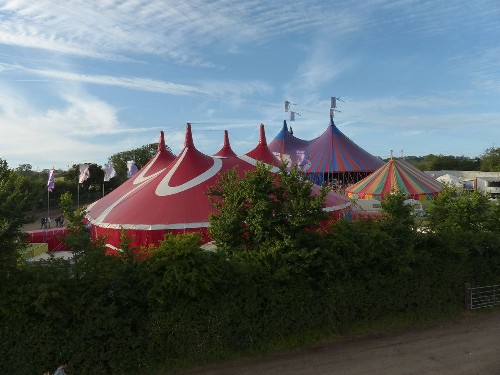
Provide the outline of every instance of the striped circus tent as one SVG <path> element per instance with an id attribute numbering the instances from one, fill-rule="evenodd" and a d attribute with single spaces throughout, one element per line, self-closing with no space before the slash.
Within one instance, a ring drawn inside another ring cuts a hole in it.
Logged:
<path id="1" fill-rule="evenodd" d="M 342 133 L 335 124 L 331 116 L 330 123 L 322 135 L 310 141 L 305 141 L 295 137 L 288 130 L 285 121 L 282 129 L 268 146 L 274 154 L 285 159 L 289 158 L 294 163 L 300 166 L 301 170 L 308 174 L 311 180 L 318 184 L 335 181 L 344 186 L 350 183 L 357 182 L 383 165 L 383 161 L 367 152 Z"/>
<path id="2" fill-rule="evenodd" d="M 295 162 L 297 155 L 297 150 L 305 150 L 311 142 L 300 139 L 294 136 L 292 132 L 288 128 L 286 120 L 284 120 L 282 128 L 275 138 L 268 144 L 269 149 L 280 159 L 282 159 L 288 162 Z"/>
<path id="3" fill-rule="evenodd" d="M 386 195 L 395 192 L 404 191 L 410 199 L 423 200 L 431 199 L 440 193 L 442 188 L 442 184 L 433 178 L 427 175 L 404 160 L 391 157 L 387 163 L 365 178 L 357 183 L 348 187 L 345 192 L 350 198 L 357 199 L 384 199 Z"/>
<path id="4" fill-rule="evenodd" d="M 333 118 L 331 118 L 330 124 L 326 131 L 320 136 L 311 142 L 306 151 L 311 164 L 307 172 L 310 173 L 321 173 L 338 172 L 342 173 L 351 172 L 356 172 L 369 173 L 374 171 L 378 168 L 383 165 L 383 161 L 367 152 L 342 133 L 333 122 Z"/>

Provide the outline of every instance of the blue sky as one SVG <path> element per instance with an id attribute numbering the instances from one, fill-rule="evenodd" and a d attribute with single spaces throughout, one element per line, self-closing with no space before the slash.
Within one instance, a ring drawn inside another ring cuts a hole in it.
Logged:
<path id="1" fill-rule="evenodd" d="M 195 146 L 207 155 L 217 152 L 222 145 L 224 128 L 228 130 L 235 153 L 244 154 L 258 143 L 259 123 L 265 124 L 268 141 L 274 138 L 289 115 L 284 113 L 284 100 L 295 103 L 290 109 L 301 114 L 291 124 L 297 137 L 308 140 L 319 136 L 329 125 L 330 96 L 340 97 L 335 121 L 340 130 L 357 144 L 374 155 L 387 158 L 392 148 L 397 156 L 437 154 L 476 157 L 490 147 L 500 147 L 500 1 L 410 1 L 343 1 L 333 0 L 283 1 L 117 0 L 95 1 L 12 0 L 0 2 L 0 154 L 12 167 L 28 163 L 35 169 L 62 168 L 84 162 L 105 163 L 112 154 L 157 141 L 160 130 L 164 130 L 167 143 L 176 154 L 182 149 L 186 122 L 191 122 Z"/>

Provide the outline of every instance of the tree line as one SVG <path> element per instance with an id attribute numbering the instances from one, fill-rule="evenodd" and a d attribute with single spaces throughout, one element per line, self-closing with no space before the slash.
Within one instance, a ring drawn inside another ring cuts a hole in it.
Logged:
<path id="1" fill-rule="evenodd" d="M 321 208 L 328 188 L 311 200 L 312 185 L 299 172 L 282 167 L 276 175 L 260 164 L 243 178 L 230 171 L 208 193 L 217 213 L 210 217 L 210 233 L 218 247 L 216 251 L 201 250 L 198 235 L 168 235 L 156 246 L 132 249 L 126 231 L 122 233 L 121 251 L 111 256 L 106 254 L 102 239 L 93 242 L 83 222 L 83 210 L 73 210 L 71 194 L 63 194 L 60 204 L 68 220 L 67 241 L 75 255 L 73 263 L 53 259 L 45 263 L 25 264 L 20 261 L 19 250 L 23 245 L 19 225 L 23 219 L 23 212 L 8 210 L 14 200 L 24 202 L 18 180 L 11 175 L 0 183 L 0 211 L 5 217 L 0 234 L 0 353 L 0 373 L 16 374 L 42 373 L 63 359 L 70 362 L 69 372 L 77 374 L 165 374 L 175 370 L 219 360 L 296 346 L 352 332 L 357 326 L 401 320 L 416 322 L 455 314 L 463 309 L 465 282 L 479 285 L 499 283 L 500 279 L 500 205 L 491 202 L 479 192 L 446 189 L 429 205 L 427 218 L 414 217 L 402 193 L 391 194 L 382 204 L 385 216 L 369 219 L 347 217 L 330 223 Z"/>
<path id="2" fill-rule="evenodd" d="M 57 205 L 61 195 L 70 191 L 76 202 L 77 194 L 82 203 L 89 203 L 99 198 L 113 190 L 127 179 L 127 161 L 133 160 L 139 169 L 147 163 L 157 151 L 157 144 L 152 143 L 134 149 L 120 152 L 110 156 L 108 161 L 113 165 L 117 173 L 110 181 L 104 183 L 104 167 L 88 161 L 90 177 L 78 186 L 79 164 L 74 164 L 66 170 L 59 169 L 55 171 L 55 183 L 56 187 L 49 197 L 52 208 Z M 487 149 L 478 157 L 473 158 L 464 156 L 440 155 L 431 154 L 424 156 L 406 156 L 405 160 L 422 171 L 444 170 L 491 171 L 500 172 L 500 148 L 491 147 Z M 34 171 L 31 164 L 22 164 L 9 171 L 23 177 L 24 189 L 30 190 L 30 203 L 32 210 L 47 208 L 47 195 L 46 190 L 48 170 Z M 7 161 L 0 159 L 0 168 L 8 169 Z"/>
<path id="3" fill-rule="evenodd" d="M 127 180 L 127 161 L 133 160 L 139 169 L 143 167 L 152 157 L 156 153 L 158 144 L 148 144 L 138 148 L 117 153 L 110 156 L 108 162 L 112 164 L 116 172 L 116 176 L 112 178 L 107 182 L 104 182 L 104 167 L 92 162 L 86 162 L 89 166 L 89 177 L 82 183 L 78 185 L 79 171 L 79 164 L 74 164 L 66 170 L 60 169 L 55 169 L 55 187 L 49 196 L 50 202 L 47 201 L 47 186 L 49 170 L 35 171 L 31 164 L 22 164 L 15 168 L 10 169 L 6 160 L 0 159 L 0 170 L 15 176 L 22 180 L 23 190 L 28 193 L 27 197 L 30 207 L 31 212 L 42 209 L 46 209 L 48 203 L 52 207 L 56 207 L 61 196 L 67 192 L 71 193 L 75 204 L 78 199 L 83 204 L 92 202 L 113 190 Z"/>
<path id="4" fill-rule="evenodd" d="M 431 154 L 419 157 L 417 156 L 406 156 L 405 160 L 412 164 L 419 169 L 423 171 L 455 170 L 462 171 L 475 171 L 496 172 L 500 172 L 500 148 L 490 147 L 485 150 L 484 153 L 477 157 L 458 156 L 446 155 L 439 155 Z"/>

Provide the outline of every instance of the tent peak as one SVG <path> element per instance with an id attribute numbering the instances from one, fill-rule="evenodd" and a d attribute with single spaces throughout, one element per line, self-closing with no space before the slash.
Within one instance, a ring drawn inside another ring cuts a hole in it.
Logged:
<path id="1" fill-rule="evenodd" d="M 260 126 L 260 130 L 259 145 L 265 145 L 267 146 L 266 136 L 265 133 L 264 124 L 261 123 Z"/>
<path id="2" fill-rule="evenodd" d="M 184 147 L 186 148 L 190 148 L 193 147 L 194 149 L 194 144 L 192 136 L 191 125 L 191 123 L 187 123 L 186 126 L 186 131 Z"/>
<path id="3" fill-rule="evenodd" d="M 164 151 L 166 150 L 166 146 L 164 136 L 164 132 L 162 131 L 160 131 L 160 137 L 158 143 L 158 147 L 157 151 L 160 152 Z"/>
<path id="4" fill-rule="evenodd" d="M 285 119 L 283 122 L 283 128 L 284 130 L 288 130 L 287 123 Z"/>
<path id="5" fill-rule="evenodd" d="M 224 130 L 224 142 L 223 146 L 217 153 L 212 156 L 217 157 L 235 157 L 237 156 L 232 149 L 230 144 L 228 132 L 227 130 Z"/>

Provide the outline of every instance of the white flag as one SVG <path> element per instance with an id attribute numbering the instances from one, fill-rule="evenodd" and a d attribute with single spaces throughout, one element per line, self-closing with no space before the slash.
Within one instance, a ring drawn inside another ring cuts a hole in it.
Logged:
<path id="1" fill-rule="evenodd" d="M 110 163 L 104 165 L 104 173 L 105 171 L 104 180 L 105 182 L 108 181 L 115 176 L 116 176 L 116 172 L 112 164 Z"/>
<path id="2" fill-rule="evenodd" d="M 55 185 L 54 180 L 54 176 L 55 172 L 54 169 L 51 169 L 49 172 L 47 186 L 48 191 L 51 192 L 54 188 Z"/>
<path id="3" fill-rule="evenodd" d="M 288 112 L 289 111 L 290 103 L 289 101 L 285 101 L 285 112 Z"/>
<path id="4" fill-rule="evenodd" d="M 130 178 L 134 176 L 138 171 L 138 169 L 134 161 L 127 161 L 127 178 Z"/>
<path id="5" fill-rule="evenodd" d="M 90 175 L 89 166 L 88 164 L 80 164 L 79 167 L 79 183 L 82 183 L 89 178 Z"/>

